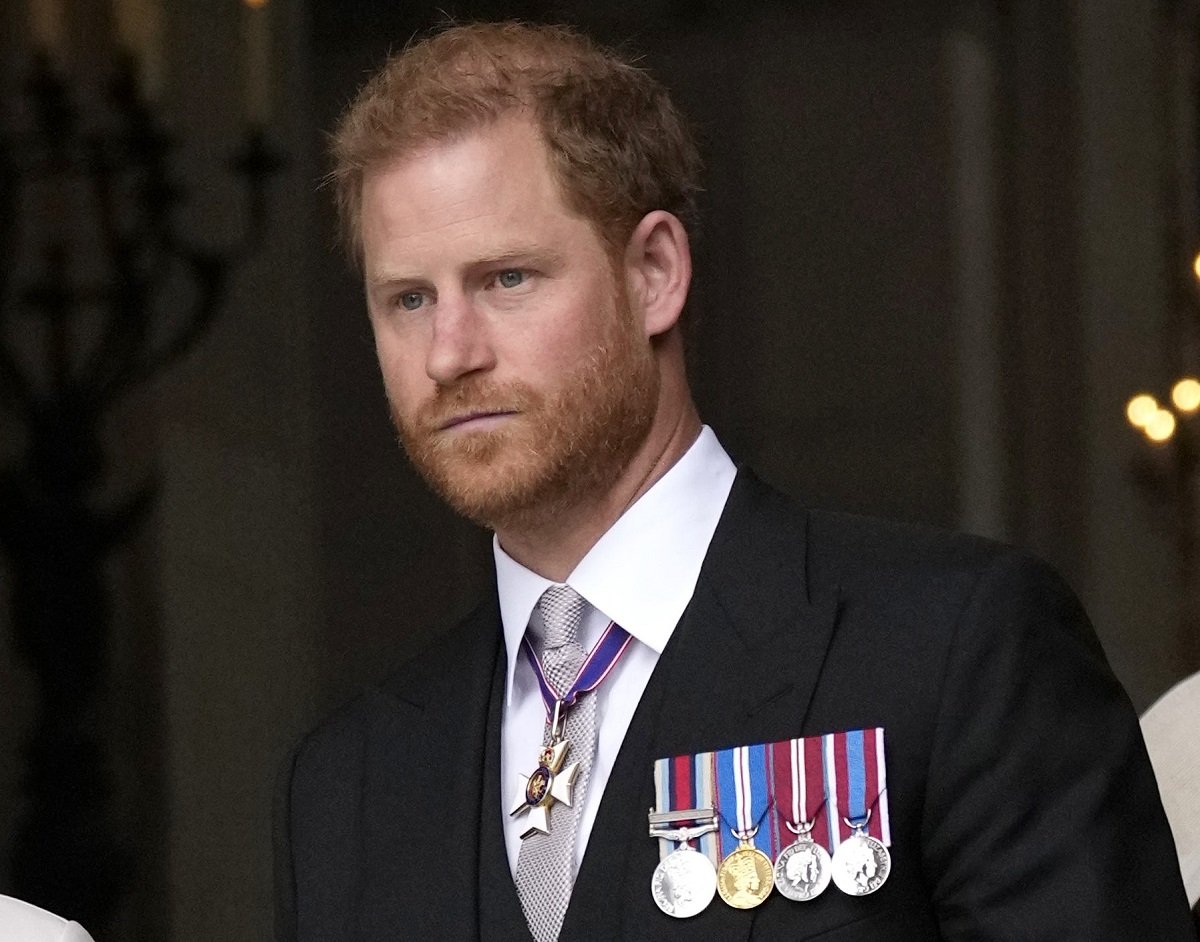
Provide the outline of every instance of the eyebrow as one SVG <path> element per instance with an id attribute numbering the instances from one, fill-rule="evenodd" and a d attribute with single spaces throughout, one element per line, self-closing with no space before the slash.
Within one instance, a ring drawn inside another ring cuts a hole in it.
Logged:
<path id="1" fill-rule="evenodd" d="M 425 280 L 417 276 L 411 276 L 400 274 L 382 274 L 375 277 L 369 277 L 365 279 L 366 288 L 370 291 L 374 291 L 419 284 Z"/>
<path id="2" fill-rule="evenodd" d="M 566 257 L 561 253 L 550 248 L 527 246 L 517 246 L 506 251 L 477 258 L 468 264 L 468 269 L 488 268 L 511 263 L 515 265 L 528 261 L 548 267 L 561 267 Z M 400 271 L 384 271 L 378 275 L 367 279 L 366 284 L 369 289 L 374 290 L 391 287 L 422 284 L 428 282 L 428 278 L 422 275 Z"/>

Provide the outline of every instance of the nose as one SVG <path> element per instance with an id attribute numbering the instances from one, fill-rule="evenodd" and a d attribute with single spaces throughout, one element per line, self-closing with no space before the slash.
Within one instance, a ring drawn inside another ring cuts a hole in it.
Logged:
<path id="1" fill-rule="evenodd" d="M 495 366 L 495 355 L 485 318 L 478 312 L 468 297 L 441 295 L 433 321 L 433 332 L 426 360 L 426 374 L 440 385 L 449 385 L 470 374 L 489 370 Z"/>

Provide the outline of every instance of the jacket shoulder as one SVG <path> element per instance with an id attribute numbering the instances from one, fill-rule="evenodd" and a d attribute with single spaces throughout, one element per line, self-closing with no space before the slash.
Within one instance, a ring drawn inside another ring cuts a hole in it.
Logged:
<path id="1" fill-rule="evenodd" d="M 316 763 L 340 769 L 359 756 L 363 734 L 383 714 L 420 712 L 433 692 L 434 684 L 457 670 L 467 647 L 490 643 L 490 635 L 481 627 L 496 609 L 495 599 L 482 602 L 450 629 L 437 635 L 413 657 L 398 666 L 382 680 L 369 686 L 328 714 L 300 739 L 291 752 L 289 769 Z"/>
<path id="2" fill-rule="evenodd" d="M 885 519 L 838 510 L 809 507 L 781 493 L 743 469 L 736 504 L 738 517 L 749 520 L 767 542 L 791 547 L 777 553 L 792 559 L 802 558 L 810 590 L 818 595 L 828 591 L 861 598 L 894 599 L 915 592 L 928 602 L 947 596 L 961 597 L 991 573 L 1006 581 L 1039 585 L 1055 595 L 1073 594 L 1053 568 L 1031 552 L 988 538 L 926 524 Z"/>
<path id="3" fill-rule="evenodd" d="M 1048 566 L 1030 553 L 988 538 L 929 525 L 891 520 L 832 510 L 808 510 L 808 534 L 810 550 L 824 572 L 851 583 L 859 576 L 875 581 L 881 578 L 901 580 L 915 576 L 973 580 L 981 571 L 1005 563 L 1034 570 L 1050 570 Z"/>

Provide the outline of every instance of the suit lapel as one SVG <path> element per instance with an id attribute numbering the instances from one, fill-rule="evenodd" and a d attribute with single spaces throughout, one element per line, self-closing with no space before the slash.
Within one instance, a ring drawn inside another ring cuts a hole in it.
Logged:
<path id="1" fill-rule="evenodd" d="M 681 922 L 662 915 L 651 900 L 648 883 L 659 856 L 656 842 L 648 838 L 646 815 L 654 800 L 652 769 L 655 758 L 800 736 L 836 619 L 837 587 L 812 586 L 807 578 L 806 515 L 743 469 L 737 479 L 704 562 L 694 596 L 661 657 L 624 740 L 598 812 L 564 925 L 563 940 L 593 938 L 741 938 L 749 934 L 753 917 L 716 901 L 700 916 Z"/>
<path id="2" fill-rule="evenodd" d="M 743 469 L 738 477 L 704 564 L 694 597 L 660 663 L 669 675 L 670 690 L 664 702 L 659 739 L 668 756 L 763 741 L 745 738 L 748 730 L 780 733 L 773 740 L 800 735 L 835 624 L 838 598 L 836 586 L 814 586 L 808 578 L 807 515 Z"/>
<path id="3" fill-rule="evenodd" d="M 490 804 L 484 799 L 484 774 L 490 709 L 495 678 L 504 676 L 496 668 L 503 651 L 497 606 L 494 597 L 442 642 L 435 656 L 423 659 L 421 676 L 404 673 L 377 694 L 381 704 L 368 731 L 363 773 L 363 819 L 361 831 L 365 865 L 359 908 L 362 939 L 393 938 L 398 930 L 415 938 L 478 939 L 479 811 Z M 427 875 L 427 882 L 413 880 L 413 873 Z"/>

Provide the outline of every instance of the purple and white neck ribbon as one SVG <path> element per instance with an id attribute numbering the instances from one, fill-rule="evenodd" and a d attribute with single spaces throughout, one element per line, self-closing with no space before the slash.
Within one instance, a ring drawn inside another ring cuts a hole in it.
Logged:
<path id="1" fill-rule="evenodd" d="M 548 720 L 553 718 L 556 703 L 565 708 L 573 705 L 580 695 L 591 691 L 598 687 L 611 672 L 628 647 L 633 638 L 630 634 L 614 622 L 610 622 L 599 641 L 586 658 L 570 687 L 564 692 L 557 691 L 545 676 L 544 670 L 527 637 L 522 640 L 522 646 L 536 677 Z"/>

